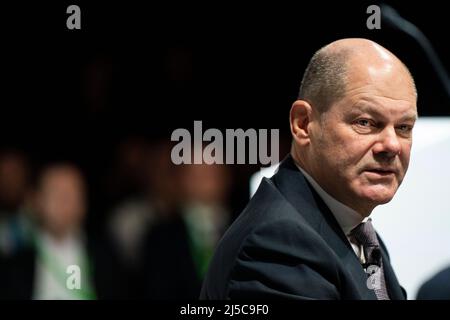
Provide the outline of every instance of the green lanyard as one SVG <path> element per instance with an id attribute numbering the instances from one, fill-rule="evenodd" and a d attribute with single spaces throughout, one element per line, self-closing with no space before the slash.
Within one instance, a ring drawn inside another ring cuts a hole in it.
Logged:
<path id="1" fill-rule="evenodd" d="M 53 276 L 62 287 L 66 288 L 66 281 L 69 275 L 65 272 L 66 270 L 62 264 L 52 255 L 44 248 L 39 238 L 33 233 L 33 242 L 37 251 L 37 257 L 48 269 Z M 75 297 L 81 300 L 95 300 L 96 296 L 94 291 L 90 284 L 91 274 L 91 266 L 88 262 L 87 256 L 83 250 L 81 257 L 81 262 L 80 269 L 84 271 L 82 278 L 82 285 L 80 289 L 75 289 L 71 290 L 67 288 Z"/>
<path id="2" fill-rule="evenodd" d="M 194 261 L 196 271 L 198 276 L 201 281 L 206 274 L 211 259 L 213 254 L 213 248 L 204 243 L 201 243 L 194 235 L 195 230 L 191 223 L 189 219 L 185 219 L 188 235 L 188 241 L 190 250 L 192 254 L 192 257 Z"/>

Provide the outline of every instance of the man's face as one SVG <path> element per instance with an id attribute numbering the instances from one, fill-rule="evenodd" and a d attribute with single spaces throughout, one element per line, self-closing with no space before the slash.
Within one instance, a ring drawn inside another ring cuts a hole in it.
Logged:
<path id="1" fill-rule="evenodd" d="M 75 169 L 62 169 L 56 168 L 46 174 L 42 180 L 39 200 L 40 210 L 46 226 L 59 233 L 63 234 L 69 230 L 78 228 L 86 212 L 84 185 L 81 178 Z"/>
<path id="2" fill-rule="evenodd" d="M 403 179 L 408 167 L 412 142 L 412 131 L 417 113 L 416 108 L 416 97 L 412 84 L 406 75 L 393 77 L 388 71 L 393 70 L 369 70 L 369 76 L 352 76 L 348 83 L 346 96 L 333 105 L 313 126 L 311 133 L 312 157 L 310 162 L 319 181 L 326 191 L 340 201 L 356 210 L 362 214 L 368 215 L 376 205 L 387 203 L 392 199 Z"/>

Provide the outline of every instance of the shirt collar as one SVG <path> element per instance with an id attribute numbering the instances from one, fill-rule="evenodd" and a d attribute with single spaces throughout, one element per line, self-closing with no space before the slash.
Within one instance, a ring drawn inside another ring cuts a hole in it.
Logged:
<path id="1" fill-rule="evenodd" d="M 362 222 L 367 220 L 368 217 L 364 218 L 357 212 L 353 209 L 340 202 L 334 198 L 325 191 L 321 187 L 309 174 L 296 163 L 296 165 L 308 181 L 330 209 L 344 233 L 344 234 L 348 236 L 352 229 L 353 229 Z"/>

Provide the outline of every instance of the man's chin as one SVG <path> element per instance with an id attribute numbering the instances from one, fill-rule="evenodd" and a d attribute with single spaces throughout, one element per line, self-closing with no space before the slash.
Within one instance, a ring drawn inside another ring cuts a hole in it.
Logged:
<path id="1" fill-rule="evenodd" d="M 368 190 L 366 190 L 363 194 L 363 198 L 368 199 L 366 200 L 373 204 L 378 205 L 385 204 L 389 202 L 394 198 L 395 192 L 390 189 L 382 188 L 372 188 Z"/>

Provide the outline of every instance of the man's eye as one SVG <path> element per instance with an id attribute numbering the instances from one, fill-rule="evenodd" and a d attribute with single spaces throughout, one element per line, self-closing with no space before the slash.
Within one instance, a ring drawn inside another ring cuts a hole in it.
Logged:
<path id="1" fill-rule="evenodd" d="M 412 131 L 412 126 L 406 125 L 402 125 L 398 127 L 399 130 L 403 132 L 408 132 Z"/>
<path id="2" fill-rule="evenodd" d="M 371 124 L 369 120 L 365 119 L 359 119 L 358 121 L 357 119 L 357 124 L 363 127 L 369 127 Z"/>

